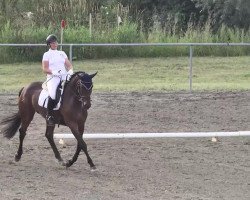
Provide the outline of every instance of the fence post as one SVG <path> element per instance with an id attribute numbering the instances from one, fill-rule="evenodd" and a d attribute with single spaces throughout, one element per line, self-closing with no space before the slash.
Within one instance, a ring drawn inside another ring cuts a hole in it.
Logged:
<path id="1" fill-rule="evenodd" d="M 192 91 L 192 64 L 193 50 L 192 45 L 190 45 L 189 52 L 190 57 L 189 58 L 189 87 L 191 93 Z"/>
<path id="2" fill-rule="evenodd" d="M 70 60 L 71 64 L 73 59 L 72 58 L 72 50 L 73 46 L 74 45 L 70 44 L 69 55 Z"/>
<path id="3" fill-rule="evenodd" d="M 89 17 L 89 32 L 91 38 L 92 36 L 92 14 L 90 12 Z"/>

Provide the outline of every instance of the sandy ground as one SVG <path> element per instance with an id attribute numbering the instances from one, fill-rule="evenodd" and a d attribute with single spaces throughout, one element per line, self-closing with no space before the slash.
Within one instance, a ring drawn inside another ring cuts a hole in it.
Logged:
<path id="1" fill-rule="evenodd" d="M 27 132 L 24 144 L 24 153 L 20 162 L 15 163 L 14 158 L 19 141 L 18 134 L 10 141 L 0 136 L 0 199 L 7 200 L 31 200 L 35 199 L 54 200 L 74 199 L 103 200 L 126 199 L 135 200 L 162 199 L 187 200 L 250 200 L 250 137 L 219 138 L 219 142 L 213 143 L 210 138 L 172 138 L 150 139 L 87 139 L 89 152 L 98 170 L 92 173 L 83 153 L 72 167 L 66 169 L 57 163 L 51 148 L 44 135 L 45 129 L 45 121 L 37 114 Z M 93 101 L 86 124 L 86 133 L 139 132 L 175 132 L 198 131 L 241 131 L 250 130 L 250 92 L 230 93 L 125 93 L 99 93 L 93 92 Z M 0 120 L 6 116 L 17 111 L 17 95 L 0 95 L 1 111 Z M 64 140 L 67 144 L 65 148 L 55 140 L 64 160 L 70 159 L 74 152 L 76 143 L 74 139 Z M 69 133 L 68 127 L 60 127 L 55 129 L 55 133 Z"/>

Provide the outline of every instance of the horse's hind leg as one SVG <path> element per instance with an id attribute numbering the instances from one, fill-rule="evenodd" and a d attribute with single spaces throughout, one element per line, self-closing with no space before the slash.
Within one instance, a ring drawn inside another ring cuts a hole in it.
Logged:
<path id="1" fill-rule="evenodd" d="M 21 126 L 19 130 L 19 139 L 20 141 L 18 150 L 15 156 L 15 160 L 16 162 L 20 160 L 23 153 L 23 142 L 26 135 L 26 132 L 29 125 L 33 118 L 35 111 L 31 109 L 30 111 L 29 109 L 29 113 L 24 114 L 26 115 L 21 115 Z"/>
<path id="2" fill-rule="evenodd" d="M 46 132 L 45 135 L 52 148 L 53 151 L 56 158 L 59 162 L 61 164 L 64 166 L 65 165 L 57 148 L 54 141 L 53 134 L 55 127 L 55 125 L 51 126 L 47 126 L 46 128 Z"/>
<path id="3" fill-rule="evenodd" d="M 20 135 L 19 133 L 19 139 L 20 141 L 18 150 L 15 156 L 15 161 L 18 162 L 20 160 L 23 153 L 23 141 L 26 135 L 26 131 L 23 131 L 20 127 L 19 131 Z"/>

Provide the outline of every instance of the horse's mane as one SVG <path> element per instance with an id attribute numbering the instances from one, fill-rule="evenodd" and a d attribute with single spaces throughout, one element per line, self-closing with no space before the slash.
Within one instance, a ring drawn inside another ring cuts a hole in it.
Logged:
<path id="1" fill-rule="evenodd" d="M 67 86 L 71 81 L 72 79 L 73 81 L 74 77 L 81 73 L 85 73 L 86 72 L 79 71 L 77 72 L 76 72 L 72 75 L 71 76 L 69 80 L 67 81 L 66 82 L 64 88 L 68 87 Z"/>
<path id="2" fill-rule="evenodd" d="M 72 75 L 71 76 L 68 82 L 71 82 L 69 81 L 73 80 L 74 77 L 81 73 L 86 73 L 84 72 L 83 72 L 80 71 L 76 72 Z"/>

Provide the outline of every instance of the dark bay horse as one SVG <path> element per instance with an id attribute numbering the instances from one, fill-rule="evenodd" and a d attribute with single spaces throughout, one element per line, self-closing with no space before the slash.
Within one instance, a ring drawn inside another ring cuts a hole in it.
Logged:
<path id="1" fill-rule="evenodd" d="M 77 159 L 81 150 L 86 154 L 87 160 L 92 170 L 95 170 L 96 168 L 92 160 L 89 155 L 87 150 L 87 146 L 82 137 L 84 130 L 85 122 L 87 118 L 88 112 L 87 110 L 91 107 L 91 96 L 93 84 L 92 79 L 97 73 L 90 75 L 84 72 L 76 72 L 71 76 L 70 80 L 66 82 L 63 94 L 63 98 L 60 109 L 53 111 L 53 115 L 55 120 L 55 124 L 58 124 L 68 126 L 75 137 L 77 141 L 77 147 L 76 151 L 71 160 L 64 163 L 58 150 L 55 144 L 53 136 L 55 125 L 51 126 L 46 125 L 46 130 L 45 135 L 49 142 L 58 161 L 63 165 L 69 168 Z M 39 113 L 39 114 L 45 118 L 46 114 L 46 109 L 38 105 L 39 94 L 42 90 L 42 82 L 33 82 L 26 87 L 22 88 L 19 93 L 19 97 L 18 104 L 19 109 L 17 113 L 11 116 L 4 119 L 1 123 L 6 126 L 2 130 L 2 132 L 6 138 L 10 139 L 14 136 L 18 129 L 20 134 L 19 136 L 20 142 L 18 150 L 15 156 L 15 161 L 20 161 L 23 151 L 23 141 L 25 137 L 27 129 L 30 123 L 33 119 L 35 112 Z"/>

